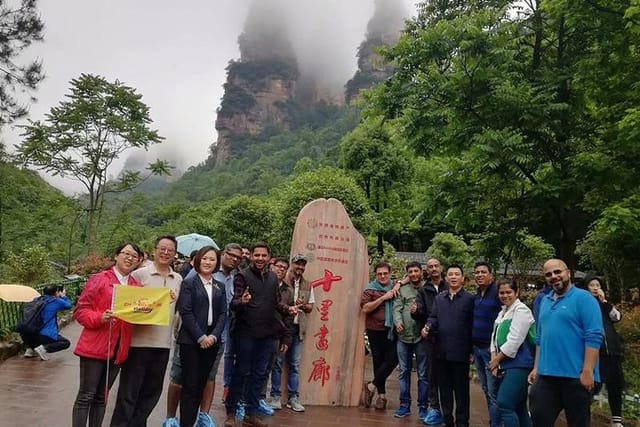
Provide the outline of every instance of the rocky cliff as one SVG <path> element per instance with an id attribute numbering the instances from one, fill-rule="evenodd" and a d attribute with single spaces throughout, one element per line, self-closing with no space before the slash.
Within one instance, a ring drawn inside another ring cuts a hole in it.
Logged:
<path id="1" fill-rule="evenodd" d="M 395 0 L 375 0 L 375 13 L 367 25 L 367 33 L 365 39 L 360 45 L 357 52 L 358 62 L 358 69 L 351 80 L 345 85 L 345 99 L 348 104 L 356 99 L 361 91 L 371 87 L 389 77 L 393 71 L 393 64 L 385 64 L 376 50 L 383 46 L 392 46 L 396 44 L 400 36 L 400 32 L 404 25 L 404 18 L 408 14 L 402 3 Z"/>

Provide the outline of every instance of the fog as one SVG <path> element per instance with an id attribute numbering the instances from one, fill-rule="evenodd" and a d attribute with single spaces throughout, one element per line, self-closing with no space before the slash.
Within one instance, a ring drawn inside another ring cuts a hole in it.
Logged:
<path id="1" fill-rule="evenodd" d="M 41 58 L 46 77 L 35 94 L 37 101 L 31 105 L 29 119 L 41 121 L 48 110 L 59 103 L 69 91 L 69 81 L 83 73 L 99 74 L 112 81 L 116 79 L 136 88 L 151 111 L 152 125 L 166 140 L 161 144 L 152 147 L 145 157 L 168 159 L 182 170 L 204 161 L 208 155 L 208 148 L 216 139 L 214 124 L 226 77 L 225 68 L 230 60 L 240 60 L 238 38 L 242 32 L 257 32 L 262 27 L 280 30 L 283 37 L 277 48 L 294 53 L 301 74 L 313 76 L 330 90 L 340 91 L 357 67 L 357 47 L 364 40 L 368 22 L 374 14 L 374 0 L 254 0 L 257 6 L 249 16 L 251 0 L 182 1 L 156 0 L 112 0 L 104 2 L 89 2 L 81 0 L 56 0 L 37 3 L 45 26 L 45 41 L 30 48 L 23 54 L 26 59 Z M 27 123 L 23 120 L 3 129 L 2 137 L 9 150 L 21 140 L 18 126 Z M 69 194 L 83 190 L 74 181 L 46 178 Z M 415 13 L 415 7 L 410 0 L 396 0 L 406 7 L 407 17 Z M 125 161 L 123 157 L 109 170 L 113 176 L 117 175 Z M 381 3 L 393 4 L 395 0 L 375 0 Z"/>

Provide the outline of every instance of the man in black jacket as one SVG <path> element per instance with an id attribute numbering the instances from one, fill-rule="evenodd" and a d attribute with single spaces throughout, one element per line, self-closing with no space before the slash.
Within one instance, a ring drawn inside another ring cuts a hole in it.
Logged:
<path id="1" fill-rule="evenodd" d="M 235 413 L 245 377 L 247 378 L 246 395 L 246 416 L 243 422 L 244 426 L 264 427 L 266 423 L 258 417 L 260 396 L 263 381 L 266 376 L 270 359 L 275 350 L 275 344 L 280 332 L 279 323 L 276 318 L 276 310 L 285 316 L 297 314 L 297 307 L 288 305 L 281 300 L 281 295 L 278 291 L 278 278 L 269 268 L 270 248 L 266 243 L 261 242 L 253 245 L 251 249 L 251 261 L 249 266 L 238 273 L 234 279 L 234 296 L 231 302 L 232 320 L 230 333 L 235 353 L 235 359 L 229 396 L 225 402 L 227 415 L 224 426 L 229 427 L 235 426 Z"/>
<path id="2" fill-rule="evenodd" d="M 447 427 L 469 427 L 470 398 L 469 379 L 469 367 L 472 350 L 472 341 L 471 336 L 473 324 L 473 314 L 475 297 L 463 289 L 464 276 L 462 267 L 458 265 L 452 265 L 447 268 L 448 291 L 439 293 L 435 299 L 431 313 L 422 331 L 422 337 L 428 337 L 432 332 L 437 332 L 436 345 L 436 358 L 440 375 L 440 386 L 442 410 Z M 453 415 L 454 395 L 456 411 L 455 424 Z"/>
<path id="3" fill-rule="evenodd" d="M 411 308 L 411 315 L 422 328 L 425 324 L 432 310 L 433 304 L 437 294 L 447 289 L 446 283 L 442 276 L 442 269 L 439 260 L 435 258 L 428 258 L 426 266 L 427 280 L 424 286 L 420 288 L 416 301 L 415 307 Z M 427 380 L 429 384 L 428 408 L 426 417 L 422 420 L 425 424 L 432 425 L 440 425 L 443 421 L 440 406 L 438 378 L 438 371 L 435 367 L 436 340 L 437 332 L 432 332 L 429 337 L 425 340 L 427 352 Z"/>

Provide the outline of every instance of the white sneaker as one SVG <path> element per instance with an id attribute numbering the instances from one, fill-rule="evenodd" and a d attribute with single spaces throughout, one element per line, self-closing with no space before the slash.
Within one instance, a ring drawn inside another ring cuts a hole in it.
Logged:
<path id="1" fill-rule="evenodd" d="M 294 397 L 289 399 L 287 404 L 286 406 L 294 411 L 298 412 L 302 412 L 305 411 L 305 407 L 300 403 L 297 397 Z"/>
<path id="2" fill-rule="evenodd" d="M 36 356 L 36 354 L 32 348 L 28 348 L 25 350 L 24 357 L 31 358 Z"/>
<path id="3" fill-rule="evenodd" d="M 35 353 L 39 356 L 41 360 L 45 361 L 49 360 L 48 354 L 45 348 L 41 345 L 34 349 Z"/>
<path id="4" fill-rule="evenodd" d="M 281 398 L 280 396 L 272 396 L 268 402 L 272 409 L 276 410 L 280 410 L 282 409 Z"/>

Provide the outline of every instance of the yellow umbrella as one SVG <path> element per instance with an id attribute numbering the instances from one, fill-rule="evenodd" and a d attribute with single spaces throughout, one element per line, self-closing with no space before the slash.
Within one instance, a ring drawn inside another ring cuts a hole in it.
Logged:
<path id="1" fill-rule="evenodd" d="M 0 284 L 0 299 L 9 302 L 29 302 L 41 295 L 38 291 L 31 287 L 22 285 L 8 284 Z"/>

